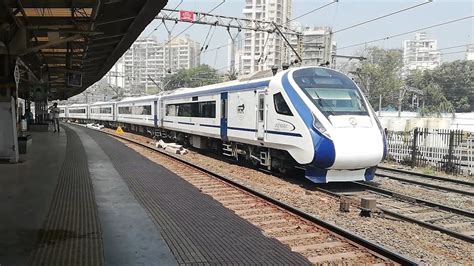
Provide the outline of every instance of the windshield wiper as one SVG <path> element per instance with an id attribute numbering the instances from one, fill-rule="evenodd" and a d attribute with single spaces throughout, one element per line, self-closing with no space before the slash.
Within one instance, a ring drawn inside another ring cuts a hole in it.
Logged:
<path id="1" fill-rule="evenodd" d="M 324 103 L 329 110 L 322 110 L 328 112 L 329 114 L 334 116 L 335 114 L 335 112 L 329 104 L 325 103 L 321 97 L 320 97 L 316 91 L 317 90 L 313 90 L 314 94 L 318 97 L 318 105 L 322 108 L 323 108 L 323 104 L 321 103 Z"/>

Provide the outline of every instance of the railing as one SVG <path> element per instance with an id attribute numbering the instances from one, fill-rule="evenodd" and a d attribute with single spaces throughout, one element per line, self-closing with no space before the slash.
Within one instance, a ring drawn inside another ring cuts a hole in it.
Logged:
<path id="1" fill-rule="evenodd" d="M 388 159 L 406 165 L 422 167 L 428 166 L 447 173 L 453 174 L 474 175 L 474 134 L 459 130 L 417 128 L 410 132 L 386 131 L 388 146 Z"/>

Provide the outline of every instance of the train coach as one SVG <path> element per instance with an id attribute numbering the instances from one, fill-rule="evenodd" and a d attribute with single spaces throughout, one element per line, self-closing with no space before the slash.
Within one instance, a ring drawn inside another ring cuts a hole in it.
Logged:
<path id="1" fill-rule="evenodd" d="M 87 104 L 73 104 L 68 106 L 67 106 L 65 111 L 66 111 L 67 116 L 65 117 L 72 119 L 80 120 L 81 121 L 85 121 L 89 119 L 89 105 Z"/>
<path id="2" fill-rule="evenodd" d="M 274 76 L 235 81 L 196 88 L 184 88 L 154 96 L 128 98 L 116 103 L 116 114 L 115 121 L 127 128 L 142 132 L 146 129 L 154 130 L 158 136 L 186 143 L 200 149 L 213 149 L 221 151 L 224 155 L 251 162 L 283 173 L 294 167 L 304 168 L 306 177 L 316 183 L 321 183 L 372 179 L 377 165 L 382 159 L 386 151 L 386 145 L 383 131 L 372 109 L 360 90 L 350 78 L 339 72 L 327 68 L 315 67 L 301 67 L 280 72 Z"/>
<path id="3" fill-rule="evenodd" d="M 96 122 L 109 121 L 115 121 L 115 114 L 116 112 L 115 107 L 115 103 L 111 102 L 98 102 L 96 103 L 88 105 L 89 119 L 94 121 Z"/>

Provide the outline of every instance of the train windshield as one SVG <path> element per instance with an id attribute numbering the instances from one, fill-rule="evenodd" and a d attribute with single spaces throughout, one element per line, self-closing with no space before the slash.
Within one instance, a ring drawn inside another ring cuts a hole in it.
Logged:
<path id="1" fill-rule="evenodd" d="M 326 117 L 330 115 L 368 115 L 368 109 L 364 102 L 360 93 L 353 81 L 346 76 L 330 69 L 318 68 L 309 68 L 297 70 L 293 73 L 293 78 L 298 85 Z"/>

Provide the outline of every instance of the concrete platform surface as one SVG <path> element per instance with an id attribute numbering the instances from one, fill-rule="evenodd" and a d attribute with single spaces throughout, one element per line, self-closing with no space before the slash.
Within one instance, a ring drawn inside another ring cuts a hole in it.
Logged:
<path id="1" fill-rule="evenodd" d="M 33 145 L 25 163 L 13 165 L 0 163 L 0 247 L 0 265 L 156 265 L 308 265 L 307 260 L 276 240 L 265 236 L 259 229 L 235 214 L 175 174 L 139 154 L 114 138 L 97 131 L 66 124 L 60 134 L 49 132 L 33 132 Z"/>

